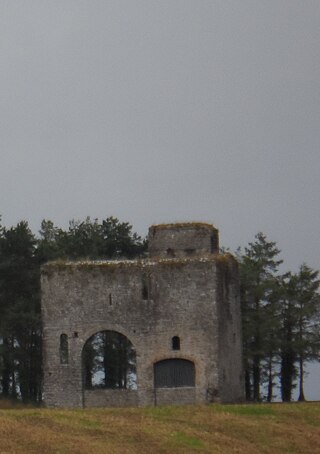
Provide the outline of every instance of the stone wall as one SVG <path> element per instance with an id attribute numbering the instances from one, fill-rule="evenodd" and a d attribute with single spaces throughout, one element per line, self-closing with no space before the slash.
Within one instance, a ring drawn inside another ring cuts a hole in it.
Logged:
<path id="1" fill-rule="evenodd" d="M 190 405 L 196 403 L 196 391 L 194 387 L 186 388 L 159 388 L 155 390 L 155 405 Z"/>
<path id="2" fill-rule="evenodd" d="M 213 225 L 202 223 L 181 223 L 179 224 L 167 224 L 155 225 L 150 227 L 148 236 L 150 257 L 160 257 L 164 258 L 181 257 L 187 257 L 199 255 L 206 255 L 218 252 L 219 246 L 218 231 Z"/>
<path id="3" fill-rule="evenodd" d="M 83 403 L 85 407 L 133 407 L 138 405 L 138 394 L 136 390 L 120 389 L 115 390 L 113 389 L 97 389 L 93 390 L 84 390 L 84 401 Z"/>
<path id="4" fill-rule="evenodd" d="M 244 380 L 242 368 L 242 345 L 241 324 L 240 301 L 239 286 L 238 265 L 230 255 L 229 260 L 220 260 L 218 269 L 217 280 L 217 298 L 219 302 L 218 309 L 218 317 L 221 322 L 219 326 L 219 396 L 222 402 L 233 402 L 241 400 L 243 397 L 239 391 L 244 388 Z"/>
<path id="5" fill-rule="evenodd" d="M 243 398 L 241 354 L 241 340 L 237 264 L 232 257 L 213 254 L 200 257 L 144 260 L 138 261 L 56 263 L 46 264 L 42 270 L 42 302 L 44 369 L 44 400 L 46 405 L 72 407 L 109 405 L 152 405 L 164 403 L 201 403 L 218 400 L 233 401 Z M 82 351 L 87 340 L 94 334 L 105 330 L 116 331 L 126 336 L 135 347 L 137 358 L 137 390 L 83 390 Z M 192 361 L 195 366 L 195 387 L 191 389 L 184 388 L 154 389 L 154 363 L 168 358 L 180 358 Z M 59 348 L 61 334 L 68 335 L 69 358 L 68 364 L 61 364 Z M 172 339 L 175 335 L 180 338 L 180 350 L 172 350 Z"/>

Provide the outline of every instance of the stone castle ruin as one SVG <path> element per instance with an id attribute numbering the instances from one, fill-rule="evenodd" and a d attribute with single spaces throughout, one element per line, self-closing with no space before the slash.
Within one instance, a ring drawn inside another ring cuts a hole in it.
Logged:
<path id="1" fill-rule="evenodd" d="M 147 259 L 110 261 L 53 262 L 42 266 L 42 307 L 44 363 L 44 402 L 49 407 L 136 406 L 216 402 L 233 402 L 242 400 L 244 394 L 242 364 L 239 289 L 237 261 L 229 254 L 219 254 L 218 230 L 213 226 L 203 223 L 153 225 L 149 230 L 149 255 Z"/>

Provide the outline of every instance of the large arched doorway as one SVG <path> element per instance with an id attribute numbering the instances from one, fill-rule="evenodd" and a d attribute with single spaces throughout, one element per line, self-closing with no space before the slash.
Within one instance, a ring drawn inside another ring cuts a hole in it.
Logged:
<path id="1" fill-rule="evenodd" d="M 84 345 L 82 355 L 83 384 L 84 392 L 84 406 L 120 406 L 132 403 L 130 398 L 136 399 L 137 380 L 136 367 L 136 353 L 132 344 L 128 338 L 119 332 L 107 330 L 98 332 L 89 338 Z"/>

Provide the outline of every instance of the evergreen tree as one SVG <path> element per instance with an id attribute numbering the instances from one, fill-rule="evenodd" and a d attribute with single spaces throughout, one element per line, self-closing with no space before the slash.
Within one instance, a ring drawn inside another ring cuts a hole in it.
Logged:
<path id="1" fill-rule="evenodd" d="M 276 275 L 278 268 L 282 261 L 277 258 L 280 252 L 275 242 L 268 241 L 265 235 L 260 232 L 255 237 L 255 242 L 251 243 L 246 247 L 244 255 L 238 254 L 240 261 L 241 293 L 241 299 L 243 330 L 245 375 L 246 394 L 247 400 L 261 401 L 262 363 L 268 356 L 269 392 L 271 399 L 272 393 L 273 382 L 272 375 L 273 360 L 277 346 L 272 342 L 273 336 L 270 330 L 276 317 L 276 312 L 277 304 L 275 303 Z"/>
<path id="2" fill-rule="evenodd" d="M 280 308 L 279 289 L 279 278 L 277 276 L 270 284 L 270 289 L 269 300 L 265 303 L 264 310 L 265 315 L 264 352 L 264 358 L 262 362 L 262 381 L 265 385 L 267 390 L 266 399 L 267 402 L 271 402 L 274 397 L 274 389 L 277 383 L 280 343 L 279 333 L 281 328 Z"/>
<path id="3" fill-rule="evenodd" d="M 41 228 L 39 232 L 39 237 L 37 240 L 37 248 L 36 253 L 38 260 L 39 264 L 40 264 L 60 258 L 64 257 L 65 254 L 63 245 L 66 234 L 63 230 L 55 226 L 51 220 L 43 220 L 41 223 Z"/>
<path id="4" fill-rule="evenodd" d="M 39 267 L 35 257 L 35 249 L 36 241 L 26 222 L 22 221 L 10 229 L 2 229 L 0 241 L 0 307 L 1 321 L 0 326 L 2 366 L 1 379 L 2 395 L 15 398 L 18 393 L 26 401 L 40 398 L 41 354 L 40 304 Z"/>
<path id="5" fill-rule="evenodd" d="M 94 259 L 111 259 L 124 257 L 133 258 L 144 253 L 146 249 L 146 243 L 136 234 L 132 232 L 132 226 L 128 223 L 121 223 L 116 218 L 110 217 L 100 223 L 97 219 L 92 222 L 88 216 L 83 222 L 77 221 L 71 221 L 68 230 L 57 228 L 51 220 L 42 220 L 38 239 L 33 235 L 25 221 L 18 223 L 16 227 L 6 229 L 0 225 L 0 395 L 12 398 L 20 398 L 26 402 L 32 400 L 38 403 L 41 399 L 41 328 L 40 305 L 40 266 L 48 260 L 85 258 Z M 92 360 L 93 352 L 86 352 L 87 357 L 83 359 L 88 363 L 86 381 L 88 385 L 92 384 L 92 377 L 97 366 Z"/>
<path id="6" fill-rule="evenodd" d="M 318 321 L 319 323 L 320 296 L 318 292 L 320 283 L 318 278 L 319 272 L 311 269 L 304 263 L 300 268 L 297 278 L 297 291 L 296 295 L 298 318 L 298 331 L 297 348 L 299 363 L 299 394 L 298 401 L 305 401 L 304 392 L 304 365 L 306 361 L 313 361 L 319 359 L 320 345 L 320 335 Z"/>
<path id="7" fill-rule="evenodd" d="M 305 401 L 304 388 L 305 362 L 319 359 L 320 343 L 320 335 L 318 327 L 320 308 L 320 296 L 318 292 L 320 282 L 318 278 L 318 271 L 313 270 L 304 263 L 300 268 L 298 274 L 288 273 L 285 280 L 285 301 L 283 315 L 283 342 L 282 355 L 283 361 L 281 371 L 282 399 L 290 402 L 293 388 L 293 381 L 298 373 L 299 378 L 299 401 Z"/>
<path id="8" fill-rule="evenodd" d="M 280 383 L 281 397 L 283 402 L 290 402 L 292 398 L 292 393 L 295 386 L 294 382 L 297 374 L 295 363 L 296 363 L 297 355 L 295 342 L 296 322 L 296 312 L 294 300 L 295 294 L 295 289 L 293 281 L 291 278 L 292 274 L 289 272 L 282 276 L 281 287 L 281 326 L 280 335 L 281 339 L 280 352 L 281 363 L 280 372 Z"/>
<path id="9" fill-rule="evenodd" d="M 69 222 L 69 229 L 66 231 L 55 227 L 51 220 L 43 220 L 41 226 L 39 243 L 38 244 L 38 255 L 41 261 L 53 260 L 58 258 L 62 258 L 74 260 L 79 259 L 106 259 L 133 258 L 144 254 L 146 250 L 146 242 L 142 240 L 140 236 L 132 232 L 132 226 L 126 222 L 120 222 L 117 218 L 111 217 L 104 220 L 100 223 L 96 218 L 93 222 L 88 216 L 84 221 L 77 221 L 73 220 Z"/>

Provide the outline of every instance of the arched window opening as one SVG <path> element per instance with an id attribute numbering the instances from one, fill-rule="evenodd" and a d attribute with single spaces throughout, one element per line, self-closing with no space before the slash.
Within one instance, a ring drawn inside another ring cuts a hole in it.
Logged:
<path id="1" fill-rule="evenodd" d="M 61 334 L 60 337 L 60 363 L 63 364 L 68 364 L 69 357 L 68 346 L 68 338 L 67 334 Z"/>
<path id="2" fill-rule="evenodd" d="M 132 344 L 124 335 L 114 331 L 103 331 L 95 334 L 87 341 L 83 349 L 83 377 L 85 389 L 103 388 L 112 389 L 137 389 L 136 370 L 136 354 Z"/>
<path id="3" fill-rule="evenodd" d="M 166 388 L 189 387 L 195 387 L 195 367 L 193 362 L 188 360 L 182 359 L 167 359 L 158 362 L 154 364 L 154 379 L 156 388 Z"/>
<path id="4" fill-rule="evenodd" d="M 180 338 L 178 336 L 174 336 L 173 338 L 172 336 L 172 350 L 180 350 Z"/>

